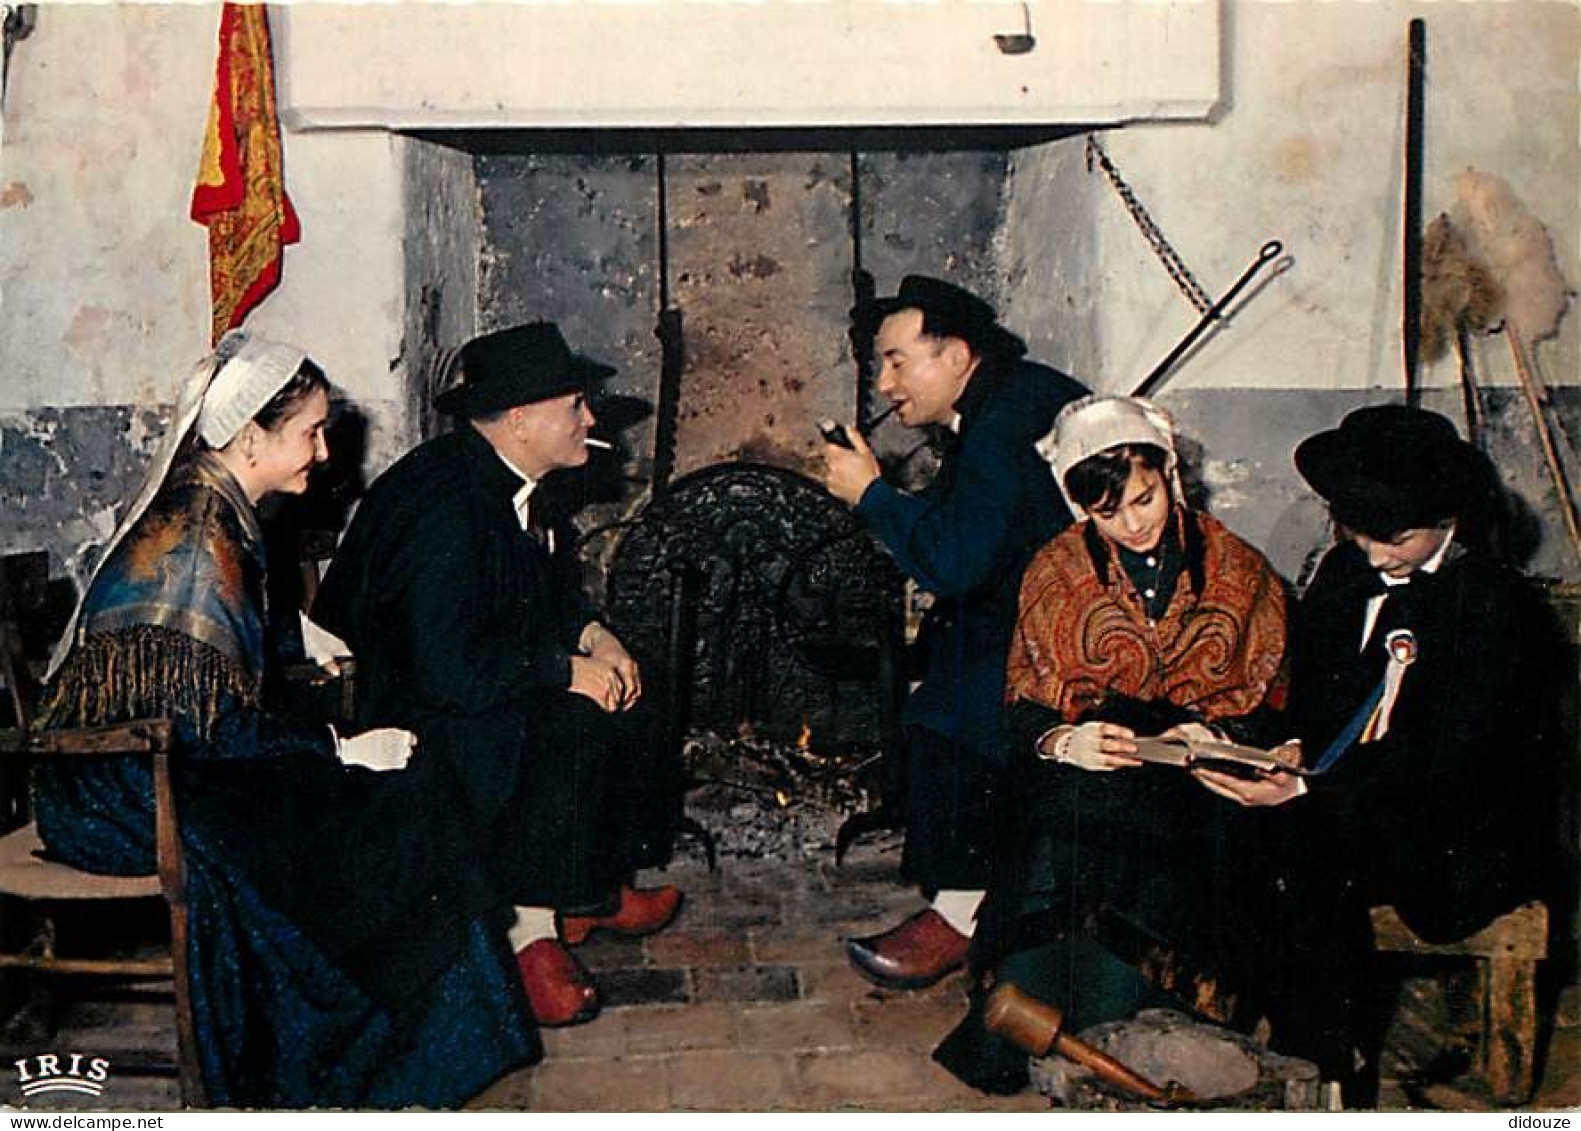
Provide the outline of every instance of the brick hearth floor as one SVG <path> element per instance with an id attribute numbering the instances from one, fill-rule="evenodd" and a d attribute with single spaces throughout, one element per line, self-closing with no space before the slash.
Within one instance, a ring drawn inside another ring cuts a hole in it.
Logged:
<path id="1" fill-rule="evenodd" d="M 922 905 L 917 895 L 897 883 L 898 847 L 857 845 L 842 868 L 723 859 L 714 874 L 687 858 L 649 880 L 678 883 L 687 893 L 681 914 L 669 930 L 644 940 L 595 939 L 577 951 L 598 977 L 607 1006 L 588 1026 L 545 1032 L 545 1062 L 496 1083 L 473 1106 L 561 1111 L 616 1110 L 818 1110 L 1043 1111 L 1050 1105 L 1039 1095 L 989 1098 L 961 1084 L 932 1061 L 928 1053 L 964 1012 L 964 978 L 957 975 L 924 992 L 882 992 L 855 975 L 844 957 L 843 938 L 884 928 Z"/>
<path id="2" fill-rule="evenodd" d="M 502 1078 L 469 1106 L 482 1109 L 573 1112 L 667 1110 L 1046 1111 L 1050 1105 L 1035 1093 L 996 1099 L 967 1088 L 933 1063 L 928 1054 L 964 1010 L 964 978 L 959 974 L 924 992 L 885 992 L 861 980 L 844 960 L 843 938 L 883 928 L 920 905 L 916 895 L 897 881 L 898 844 L 876 838 L 855 848 L 842 869 L 830 861 L 804 865 L 724 859 L 713 874 L 689 854 L 644 881 L 678 883 L 688 899 L 673 927 L 644 941 L 596 938 L 578 951 L 599 976 L 607 1007 L 588 1025 L 545 1033 L 545 1062 Z M 86 1049 L 115 1061 L 116 1049 L 174 1045 L 169 1006 L 141 1003 L 107 1007 L 83 1004 L 75 1007 L 52 1047 Z M 1581 1107 L 1581 996 L 1573 985 L 1563 998 L 1534 1110 Z M 102 1100 L 36 1097 L 31 1108 L 172 1110 L 179 1106 L 173 1080 L 118 1075 Z M 1476 1110 L 1484 1104 L 1449 1093 L 1441 1106 Z M 1381 1100 L 1386 1108 L 1404 1107 L 1404 1096 L 1386 1083 Z M 14 1086 L 0 1096 L 0 1106 L 18 1102 Z"/>

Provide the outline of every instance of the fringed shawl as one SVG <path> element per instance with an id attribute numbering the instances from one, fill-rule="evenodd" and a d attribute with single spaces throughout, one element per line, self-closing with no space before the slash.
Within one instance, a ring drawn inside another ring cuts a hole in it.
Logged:
<path id="1" fill-rule="evenodd" d="M 175 469 L 160 493 L 99 571 L 82 606 L 75 645 L 54 680 L 41 721 L 43 726 L 92 725 L 146 716 L 183 716 L 205 737 L 226 698 L 256 705 L 263 674 L 264 558 L 258 518 L 240 486 L 214 455 L 203 451 Z"/>
<path id="2" fill-rule="evenodd" d="M 1168 608 L 1155 626 L 1148 623 L 1141 599 L 1117 561 L 1091 549 L 1087 521 L 1065 531 L 1035 556 L 1023 577 L 1018 620 L 1008 656 L 1006 702 L 1028 699 L 1057 711 L 1066 721 L 1075 721 L 1111 694 L 1146 701 L 1165 699 L 1209 721 L 1246 715 L 1260 706 L 1282 707 L 1285 696 L 1286 603 L 1282 584 L 1262 556 L 1208 514 L 1183 512 L 1187 563 Z"/>

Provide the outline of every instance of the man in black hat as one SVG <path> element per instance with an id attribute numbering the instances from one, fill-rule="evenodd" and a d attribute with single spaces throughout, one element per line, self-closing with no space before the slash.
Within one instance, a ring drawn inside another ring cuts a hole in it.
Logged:
<path id="1" fill-rule="evenodd" d="M 933 983 L 965 961 L 977 906 L 987 885 L 995 782 L 1008 757 L 999 730 L 1008 643 L 1015 622 L 1020 576 L 1032 554 L 1072 518 L 1034 444 L 1048 431 L 1059 408 L 1088 390 L 1064 373 L 1024 360 L 1025 343 L 1000 326 L 989 303 L 943 280 L 913 274 L 904 279 L 896 296 L 876 300 L 852 312 L 860 330 L 873 334 L 879 369 L 877 387 L 908 427 L 941 429 L 945 443 L 939 471 L 926 489 L 914 495 L 887 484 L 866 441 L 853 431 L 851 448 L 828 445 L 826 486 L 853 507 L 908 575 L 935 598 L 922 630 L 927 672 L 905 708 L 908 751 L 904 872 L 932 901 L 929 907 L 880 935 L 847 941 L 848 956 L 861 974 L 881 986 L 912 989 Z"/>
<path id="2" fill-rule="evenodd" d="M 1370 906 L 1391 905 L 1424 940 L 1443 942 L 1465 937 L 1525 900 L 1551 894 L 1554 816 L 1552 808 L 1562 653 L 1552 617 L 1525 581 L 1491 552 L 1496 483 L 1484 457 L 1435 412 L 1386 404 L 1349 413 L 1339 427 L 1308 437 L 1294 453 L 1298 471 L 1327 502 L 1339 534 L 1303 598 L 1292 648 L 1291 722 L 1310 778 L 1281 774 L 1251 782 L 1199 770 L 1209 789 L 1249 806 L 1278 806 L 1289 848 L 1278 855 L 1285 938 L 1267 949 L 1288 964 L 1276 980 L 1275 1046 L 1316 1060 L 1326 1079 L 1344 1081 L 1347 1103 L 1367 1103 L 1376 1084 L 1380 992 L 1371 984 Z"/>
<path id="3" fill-rule="evenodd" d="M 508 929 L 531 1007 L 541 1025 L 564 1025 L 590 1019 L 599 1006 L 593 979 L 567 949 L 598 928 L 634 936 L 660 929 L 675 915 L 681 894 L 672 887 L 643 890 L 630 886 L 635 869 L 666 862 L 679 803 L 676 769 L 653 763 L 639 668 L 614 634 L 600 623 L 535 515 L 531 496 L 544 477 L 588 460 L 587 385 L 614 371 L 571 352 L 554 324 L 536 323 L 476 337 L 459 351 L 460 382 L 436 398 L 435 406 L 463 422 L 453 431 L 422 444 L 379 477 L 363 500 L 315 599 L 313 618 L 349 643 L 358 661 L 357 711 L 364 726 L 400 726 L 420 736 L 418 755 L 443 759 L 467 810 L 420 815 L 490 829 L 494 847 L 484 860 L 458 861 L 458 880 L 491 885 L 517 912 Z"/>

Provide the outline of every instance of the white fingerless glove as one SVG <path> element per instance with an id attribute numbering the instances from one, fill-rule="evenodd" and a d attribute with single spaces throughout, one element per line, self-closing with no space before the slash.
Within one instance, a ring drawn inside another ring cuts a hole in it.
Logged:
<path id="1" fill-rule="evenodd" d="M 1117 768 L 1102 751 L 1101 722 L 1090 721 L 1076 726 L 1062 725 L 1045 732 L 1037 741 L 1037 751 L 1041 758 L 1094 771 L 1109 771 Z"/>
<path id="2" fill-rule="evenodd" d="M 351 737 L 336 736 L 338 758 L 342 764 L 360 766 L 376 771 L 401 770 L 407 765 L 417 741 L 414 733 L 398 728 L 376 728 Z"/>

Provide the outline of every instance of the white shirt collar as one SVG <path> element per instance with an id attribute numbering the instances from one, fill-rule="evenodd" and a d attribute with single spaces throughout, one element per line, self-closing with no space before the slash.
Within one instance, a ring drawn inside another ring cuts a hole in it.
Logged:
<path id="1" fill-rule="evenodd" d="M 1360 647 L 1364 647 L 1371 636 L 1385 599 L 1385 594 L 1380 593 L 1369 598 L 1364 611 L 1364 621 Z M 1435 573 L 1443 563 L 1453 539 L 1454 527 L 1452 526 L 1438 550 L 1415 572 Z M 1411 577 L 1394 578 L 1380 571 L 1379 576 L 1385 586 L 1391 588 L 1406 584 Z"/>
<path id="2" fill-rule="evenodd" d="M 1445 559 L 1455 535 L 1455 527 L 1452 523 L 1441 545 L 1431 558 L 1419 568 L 1428 573 L 1436 573 Z"/>
<path id="3" fill-rule="evenodd" d="M 514 493 L 511 502 L 522 530 L 528 529 L 530 513 L 530 498 L 537 486 L 537 481 L 520 469 L 496 449 L 496 454 L 509 470 L 523 482 L 523 486 Z"/>

